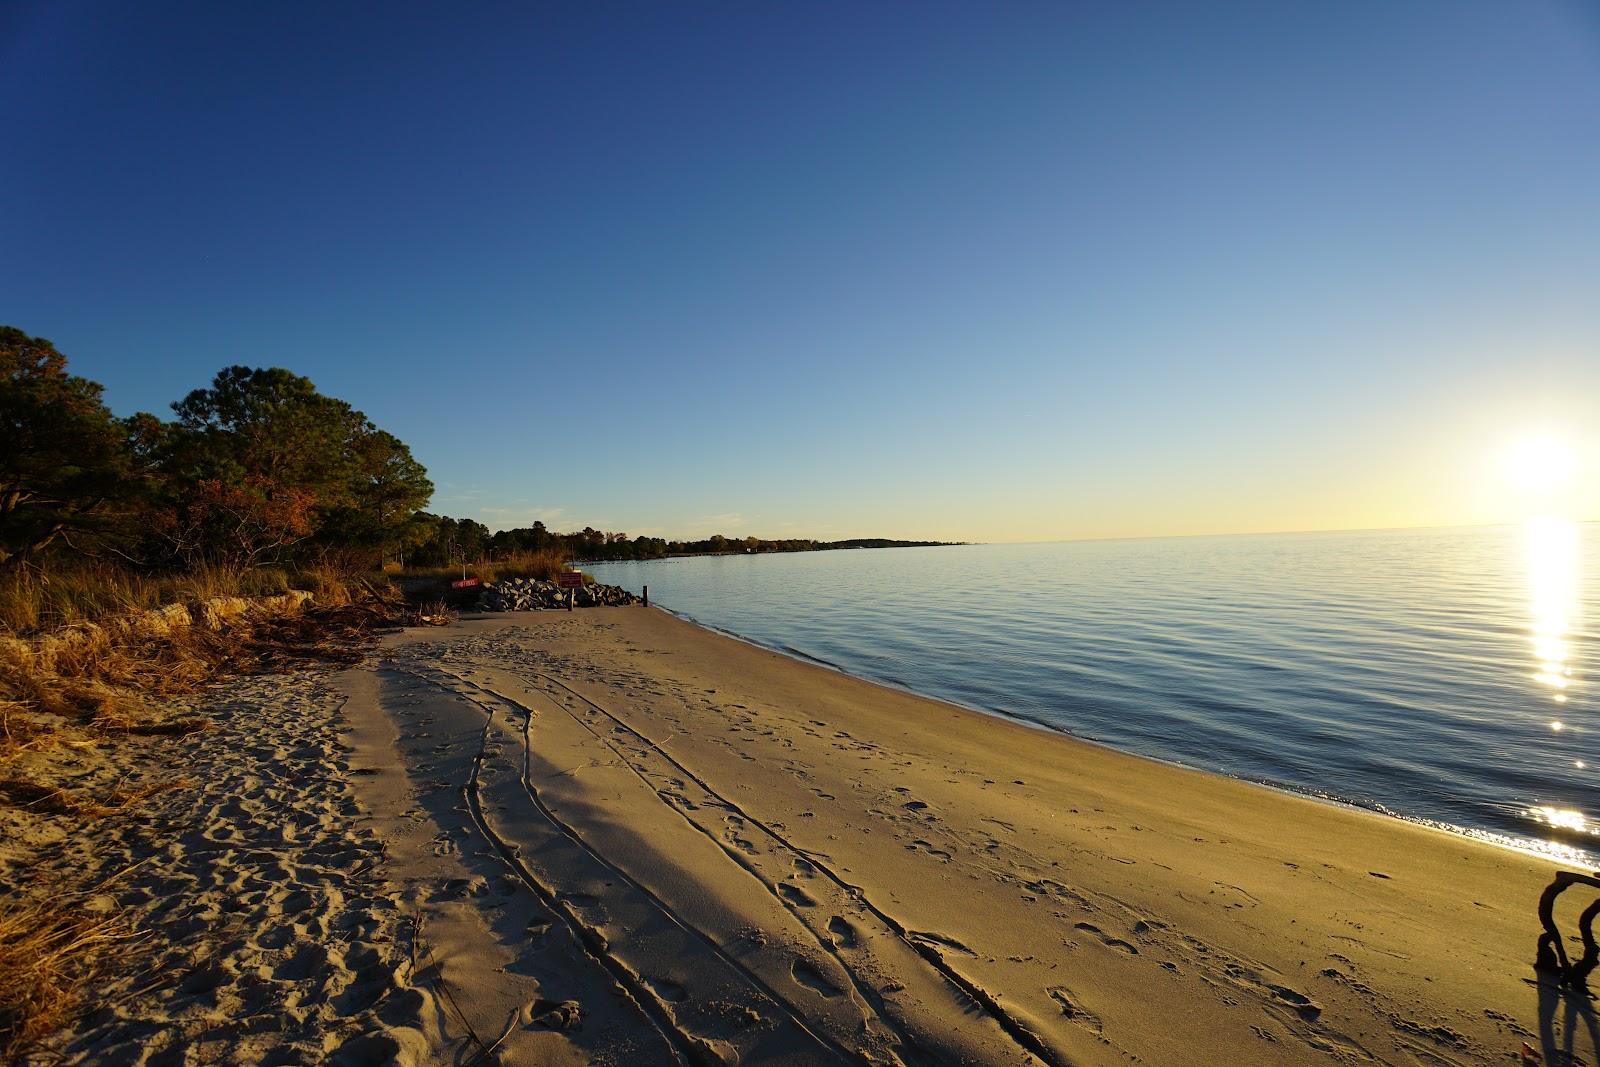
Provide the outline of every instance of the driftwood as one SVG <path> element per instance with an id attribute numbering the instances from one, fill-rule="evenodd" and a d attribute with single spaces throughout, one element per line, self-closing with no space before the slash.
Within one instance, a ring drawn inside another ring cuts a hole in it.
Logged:
<path id="1" fill-rule="evenodd" d="M 1544 929 L 1537 942 L 1535 969 L 1556 976 L 1559 984 L 1577 993 L 1588 995 L 1587 978 L 1600 961 L 1600 946 L 1595 939 L 1594 922 L 1600 914 L 1600 897 L 1592 903 L 1579 915 L 1578 926 L 1584 949 L 1582 957 L 1575 962 L 1570 961 L 1560 931 L 1555 922 L 1553 912 L 1557 897 L 1572 885 L 1584 885 L 1600 889 L 1600 874 L 1591 875 L 1561 870 L 1541 895 L 1538 907 L 1539 918 Z"/>

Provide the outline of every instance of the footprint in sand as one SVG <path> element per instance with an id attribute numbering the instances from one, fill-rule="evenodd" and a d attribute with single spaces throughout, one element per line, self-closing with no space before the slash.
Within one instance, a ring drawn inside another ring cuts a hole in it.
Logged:
<path id="1" fill-rule="evenodd" d="M 784 881 L 777 886 L 777 891 L 783 899 L 796 906 L 809 908 L 816 906 L 817 901 L 797 885 Z"/>
<path id="2" fill-rule="evenodd" d="M 672 806 L 684 810 L 698 810 L 699 806 L 678 791 L 671 789 L 663 789 L 657 791 L 662 800 Z"/>
<path id="3" fill-rule="evenodd" d="M 830 999 L 841 995 L 841 990 L 813 965 L 806 960 L 797 958 L 791 964 L 791 974 L 798 983 L 811 989 Z"/>
<path id="4" fill-rule="evenodd" d="M 1131 955 L 1139 955 L 1139 949 L 1131 943 L 1106 933 L 1098 927 L 1092 924 L 1084 922 L 1074 924 L 1074 929 L 1086 932 L 1091 934 L 1109 947 L 1117 948 Z"/>
<path id="5" fill-rule="evenodd" d="M 670 979 L 662 978 L 646 978 L 645 981 L 649 988 L 662 1000 L 672 1003 L 683 1002 L 687 997 L 687 990 L 683 985 Z"/>
<path id="6" fill-rule="evenodd" d="M 1102 1024 L 1099 1016 L 1084 1009 L 1070 990 L 1063 986 L 1053 986 L 1046 991 L 1057 1002 L 1066 1018 L 1098 1035 L 1102 1033 Z"/>
<path id="7" fill-rule="evenodd" d="M 286 960 L 278 965 L 273 972 L 273 978 L 280 981 L 296 981 L 305 980 L 340 964 L 333 958 L 326 947 L 318 944 L 305 944 L 300 947 Z"/>
<path id="8" fill-rule="evenodd" d="M 1269 984 L 1268 988 L 1275 999 L 1289 1007 L 1307 1021 L 1313 1021 L 1319 1017 L 1322 1012 L 1322 1007 L 1303 993 L 1288 987 Z"/>
<path id="9" fill-rule="evenodd" d="M 833 938 L 836 947 L 847 948 L 854 948 L 859 942 L 859 938 L 853 926 L 841 916 L 836 915 L 831 918 L 828 925 L 828 929 Z"/>

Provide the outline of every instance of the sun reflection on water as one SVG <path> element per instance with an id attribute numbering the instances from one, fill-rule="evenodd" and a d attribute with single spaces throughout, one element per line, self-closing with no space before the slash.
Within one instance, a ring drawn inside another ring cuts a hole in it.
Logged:
<path id="1" fill-rule="evenodd" d="M 1530 602 L 1530 640 L 1537 667 L 1532 677 L 1556 703 L 1567 703 L 1568 691 L 1576 684 L 1572 664 L 1572 650 L 1569 636 L 1575 627 L 1580 593 L 1578 524 L 1566 520 L 1542 518 L 1529 521 L 1526 528 L 1525 546 Z M 1551 723 L 1552 730 L 1560 730 L 1563 726 Z"/>
<path id="2" fill-rule="evenodd" d="M 1529 641 L 1537 668 L 1530 674 L 1540 693 L 1559 705 L 1567 705 L 1578 680 L 1574 666 L 1573 635 L 1579 632 L 1581 593 L 1579 525 L 1571 521 L 1543 517 L 1528 522 L 1525 533 L 1525 554 L 1529 591 Z M 1554 835 L 1593 835 L 1600 826 L 1582 811 L 1572 807 L 1543 804 L 1527 810 L 1528 817 Z M 1551 717 L 1546 724 L 1551 733 L 1565 735 L 1573 724 L 1568 718 Z M 1585 762 L 1579 758 L 1571 762 L 1577 770 L 1585 770 Z M 1558 841 L 1548 841 L 1547 846 L 1559 852 Z"/>
<path id="3" fill-rule="evenodd" d="M 1541 806 L 1532 810 L 1532 814 L 1540 821 L 1554 828 L 1581 832 L 1588 831 L 1587 819 L 1581 811 L 1557 808 L 1552 806 Z"/>

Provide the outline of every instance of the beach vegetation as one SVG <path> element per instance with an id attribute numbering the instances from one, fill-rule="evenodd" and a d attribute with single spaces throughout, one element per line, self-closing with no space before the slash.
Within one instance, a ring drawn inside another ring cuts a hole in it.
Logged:
<path id="1" fill-rule="evenodd" d="M 471 576 L 489 582 L 523 578 L 550 581 L 566 569 L 572 557 L 562 548 L 547 548 L 542 550 L 525 550 L 511 552 L 498 559 L 483 557 L 464 563 Z M 426 566 L 410 566 L 402 573 L 409 578 L 428 578 L 442 580 L 462 577 L 463 563 L 458 560 L 449 564 Z"/>
<path id="2" fill-rule="evenodd" d="M 65 357 L 46 339 L 31 336 L 12 326 L 0 326 L 0 565 L 36 560 L 49 551 L 93 550 L 92 540 L 107 531 L 113 512 L 129 493 L 132 458 L 124 428 L 102 401 L 99 384 L 67 372 Z"/>
<path id="3" fill-rule="evenodd" d="M 49 341 L 8 325 L 0 328 L 0 592 L 0 632 L 20 635 L 176 602 L 276 593 L 291 587 L 337 590 L 433 536 L 435 519 L 422 512 L 433 492 L 425 469 L 405 444 L 344 400 L 321 394 L 310 380 L 282 368 L 227 367 L 173 404 L 171 419 L 145 412 L 118 419 L 103 402 L 101 385 L 67 371 L 67 358 Z"/>
<path id="4" fill-rule="evenodd" d="M 111 949 L 128 944 L 131 933 L 119 919 L 93 913 L 73 904 L 35 902 L 0 904 L 0 1059 L 17 1063 L 44 1038 L 68 1022 L 76 1013 L 84 990 L 91 982 L 97 965 L 112 959 Z"/>

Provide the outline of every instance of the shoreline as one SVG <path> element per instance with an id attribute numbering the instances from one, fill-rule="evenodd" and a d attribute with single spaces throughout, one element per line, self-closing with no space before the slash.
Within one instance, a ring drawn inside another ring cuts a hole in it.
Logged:
<path id="1" fill-rule="evenodd" d="M 1289 782 L 1228 772 L 1154 754 L 1141 752 L 1004 709 L 985 707 L 918 690 L 887 679 L 872 678 L 790 646 L 764 641 L 714 625 L 662 604 L 651 605 L 669 615 L 720 636 L 873 685 L 1000 720 L 1161 765 L 1258 786 L 1275 792 L 1389 819 L 1553 863 L 1590 868 L 1600 865 L 1600 843 L 1578 846 L 1532 838 L 1520 838 L 1491 829 L 1465 826 L 1397 811 L 1376 800 L 1368 802 Z"/>
<path id="2" fill-rule="evenodd" d="M 527 947 L 480 930 L 495 953 L 509 953 L 544 1001 L 579 972 L 631 976 L 621 999 L 574 998 L 586 1027 L 671 1049 L 710 1047 L 722 1060 L 826 1062 L 844 1053 L 913 1063 L 912 1048 L 994 1063 L 1413 1061 L 1468 1063 L 1514 1054 L 1524 1040 L 1553 1052 L 1595 1040 L 1583 1016 L 1564 1017 L 1531 971 L 1535 899 L 1555 871 L 1553 862 L 1407 821 L 1155 760 L 810 664 L 657 610 L 485 615 L 398 641 L 351 718 L 391 726 L 394 746 L 352 757 L 375 771 L 356 788 L 376 788 L 396 762 L 408 768 L 388 785 L 432 790 L 448 831 L 448 798 L 467 795 L 476 825 L 457 827 L 456 878 L 494 877 L 514 857 L 518 907 L 545 906 L 548 929 L 562 929 L 560 966 L 527 962 Z M 457 990 L 505 990 L 463 949 L 447 976 Z M 572 1034 L 582 1055 L 604 1057 L 601 1038 Z M 438 857 L 423 857 L 412 877 L 441 879 Z M 552 1043 L 545 1030 L 513 1028 L 513 1041 Z M 739 1024 L 714 1005 L 741 1004 L 756 1016 Z M 478 1025 L 497 1032 L 506 1009 Z"/>
<path id="3" fill-rule="evenodd" d="M 901 544 L 874 545 L 854 544 L 830 544 L 824 547 L 797 550 L 739 551 L 669 553 L 661 556 L 642 558 L 584 559 L 573 559 L 572 565 L 578 567 L 597 565 L 656 563 L 679 559 L 717 557 L 745 557 L 803 555 L 821 552 L 846 551 L 877 551 L 905 549 L 951 547 L 967 547 L 986 544 L 982 542 L 910 542 Z"/>
<path id="4" fill-rule="evenodd" d="M 452 1063 L 492 1056 L 505 1064 L 597 1062 L 1115 1064 L 1153 1062 L 1465 1064 L 1517 1058 L 1524 1042 L 1550 1062 L 1595 1061 L 1600 1032 L 1592 1004 L 1562 992 L 1532 969 L 1537 899 L 1556 869 L 1549 860 L 1355 808 L 1160 761 L 815 665 L 659 610 L 633 609 L 488 614 L 389 634 L 358 665 L 244 677 L 181 702 L 217 727 L 104 757 L 207 774 L 201 790 L 164 793 L 157 832 L 135 811 L 77 828 L 51 817 L 50 868 L 94 884 L 138 872 L 96 904 L 162 946 L 161 958 L 127 958 L 95 981 L 108 1002 L 48 1044 L 69 1060 L 205 1055 L 212 1062 Z M 1567 893 L 1557 913 L 1565 931 L 1589 896 Z"/>

